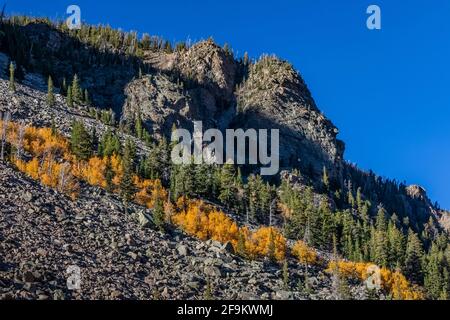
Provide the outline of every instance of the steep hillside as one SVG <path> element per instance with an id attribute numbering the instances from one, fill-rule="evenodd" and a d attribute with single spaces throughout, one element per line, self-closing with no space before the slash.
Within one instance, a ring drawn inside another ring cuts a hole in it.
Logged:
<path id="1" fill-rule="evenodd" d="M 0 198 L 2 205 L 0 220 L 0 299 L 147 299 L 203 299 L 209 283 L 213 296 L 219 299 L 329 299 L 334 296 L 330 276 L 320 268 L 310 268 L 308 281 L 311 286 L 311 293 L 304 293 L 297 284 L 304 282 L 304 267 L 290 259 L 290 281 L 295 289 L 291 293 L 285 290 L 282 273 L 279 266 L 256 261 L 247 261 L 228 252 L 225 246 L 214 241 L 201 242 L 174 230 L 168 235 L 153 230 L 151 220 L 138 219 L 144 213 L 151 215 L 145 208 L 134 206 L 129 208 L 129 214 L 124 214 L 124 208 L 121 201 L 99 189 L 85 186 L 77 201 L 72 201 L 65 196 L 43 187 L 0 163 Z M 73 264 L 81 269 L 81 291 L 69 291 L 66 284 L 68 276 L 66 269 Z M 356 285 L 352 290 L 354 297 L 360 299 L 365 297 L 364 287 Z"/>
<path id="2" fill-rule="evenodd" d="M 102 26 L 96 27 L 84 25 L 80 31 L 70 31 L 62 24 L 22 17 L 13 17 L 0 22 L 0 138 L 4 160 L 0 165 L 0 241 L 0 292 L 2 298 L 99 298 L 104 299 L 137 298 L 196 299 L 212 293 L 216 298 L 319 299 L 350 297 L 361 299 L 368 296 L 362 281 L 367 278 L 366 268 L 374 262 L 381 267 L 385 282 L 375 298 L 448 298 L 450 264 L 449 215 L 430 200 L 421 186 L 410 186 L 361 170 L 345 161 L 345 144 L 337 138 L 339 131 L 319 109 L 299 72 L 289 63 L 273 56 L 263 56 L 255 61 L 234 57 L 229 47 L 218 45 L 211 39 L 194 44 L 172 44 L 159 38 L 128 33 Z M 175 165 L 170 160 L 171 145 L 168 141 L 173 126 L 193 130 L 193 121 L 203 121 L 203 129 L 279 129 L 281 172 L 266 180 L 253 166 Z M 73 263 L 82 267 L 86 290 L 73 292 L 65 288 L 65 268 Z M 76 181 L 69 192 L 65 189 L 68 175 Z"/>

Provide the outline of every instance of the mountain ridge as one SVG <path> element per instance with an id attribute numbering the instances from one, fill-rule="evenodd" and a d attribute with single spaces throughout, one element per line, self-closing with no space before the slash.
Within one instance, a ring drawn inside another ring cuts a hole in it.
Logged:
<path id="1" fill-rule="evenodd" d="M 190 47 L 180 45 L 173 49 L 168 42 L 157 39 L 138 40 L 135 34 L 118 32 L 106 27 L 85 26 L 78 32 L 67 31 L 61 26 L 28 18 L 23 21 L 3 23 L 2 28 L 6 35 L 0 46 L 0 71 L 5 79 L 9 61 L 15 61 L 17 73 L 16 90 L 12 92 L 7 81 L 0 78 L 0 112 L 10 113 L 13 121 L 35 126 L 53 128 L 67 138 L 73 136 L 73 121 L 81 122 L 92 136 L 103 137 L 112 131 L 123 146 L 132 141 L 136 149 L 136 174 L 148 175 L 147 167 L 162 173 L 159 177 L 174 198 L 172 180 L 177 173 L 183 182 L 196 173 L 161 162 L 162 155 L 153 152 L 164 149 L 163 138 L 168 138 L 174 125 L 192 130 L 193 121 L 204 120 L 204 128 L 251 128 L 280 129 L 282 174 L 263 182 L 254 177 L 254 168 L 241 167 L 242 176 L 227 181 L 229 172 L 222 172 L 220 176 L 231 189 L 230 193 L 214 195 L 214 185 L 203 194 L 198 190 L 183 190 L 190 195 L 223 207 L 224 211 L 234 212 L 241 225 L 249 225 L 249 210 L 259 225 L 275 227 L 285 231 L 287 223 L 295 224 L 290 232 L 293 240 L 313 241 L 330 255 L 332 238 L 308 240 L 312 222 L 321 225 L 322 220 L 310 222 L 309 213 L 318 211 L 318 219 L 327 219 L 325 205 L 331 209 L 339 226 L 334 232 L 341 238 L 340 249 L 347 259 L 358 261 L 368 259 L 349 255 L 362 248 L 352 248 L 359 242 L 345 240 L 353 231 L 344 223 L 355 218 L 355 230 L 372 227 L 377 238 L 386 229 L 401 233 L 399 247 L 416 240 L 409 232 L 414 231 L 420 238 L 420 246 L 429 251 L 449 227 L 449 214 L 434 205 L 420 186 L 407 186 L 359 169 L 344 160 L 345 144 L 337 138 L 339 130 L 320 111 L 300 74 L 288 62 L 266 55 L 254 63 L 245 58 L 235 59 L 229 49 L 220 47 L 209 38 Z M 76 73 L 79 77 L 81 86 L 88 98 L 69 103 L 67 85 Z M 54 90 L 54 104 L 49 106 L 45 79 L 52 76 L 58 88 Z M 282 298 L 290 297 L 276 280 L 268 292 L 279 291 Z M 276 208 L 259 196 L 264 190 L 266 182 L 269 200 L 278 202 Z M 1 172 L 7 176 L 14 175 L 11 167 L 2 166 Z M 264 294 L 262 288 L 255 296 L 275 299 L 278 295 Z M 252 183 L 260 185 L 257 194 L 247 191 Z M 289 266 L 291 271 L 300 277 L 302 268 Z M 422 286 L 425 280 L 415 280 L 413 271 L 409 270 L 409 277 Z M 93 156 L 101 157 L 100 149 L 94 145 Z M 357 297 L 363 297 L 360 289 L 354 289 Z M 101 187 L 97 192 L 109 200 Z M 102 298 L 121 298 L 117 296 L 98 295 Z M 221 292 L 219 297 L 236 297 Z M 116 213 L 128 210 L 124 204 Z M 128 293 L 124 297 L 144 297 Z M 324 293 L 320 298 L 330 298 L 330 294 Z M 7 150 L 12 157 L 14 146 Z M 280 269 L 273 268 L 273 272 L 279 275 Z M 380 261 L 388 258 L 374 255 Z M 17 193 L 5 189 L 4 194 Z M 205 280 L 197 284 L 205 288 Z M 83 189 L 93 190 L 82 183 Z M 330 287 L 329 279 L 322 282 Z M 299 292 L 294 298 L 303 298 Z"/>

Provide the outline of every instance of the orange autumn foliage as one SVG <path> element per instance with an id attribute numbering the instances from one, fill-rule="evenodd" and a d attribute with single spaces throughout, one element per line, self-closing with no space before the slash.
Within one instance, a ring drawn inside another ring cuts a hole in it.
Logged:
<path id="1" fill-rule="evenodd" d="M 68 194 L 73 198 L 77 196 L 78 186 L 71 172 L 71 166 L 68 162 L 60 163 L 56 162 L 50 155 L 39 162 L 38 158 L 34 157 L 31 161 L 26 162 L 22 160 L 14 159 L 13 160 L 17 168 L 35 180 L 39 180 L 44 185 L 56 189 L 60 192 Z"/>
<path id="2" fill-rule="evenodd" d="M 187 205 L 187 209 L 180 212 L 172 217 L 172 221 L 186 232 L 202 240 L 211 239 L 225 243 L 226 242 L 231 242 L 235 247 L 237 243 L 239 229 L 236 223 L 224 213 L 215 209 L 211 206 L 204 203 L 203 201 L 198 200 L 196 201 L 188 201 Z"/>
<path id="3" fill-rule="evenodd" d="M 245 241 L 245 248 L 247 253 L 250 257 L 255 258 L 267 257 L 273 254 L 273 257 L 278 261 L 284 260 L 286 253 L 286 246 L 287 246 L 285 237 L 282 235 L 278 229 L 271 227 L 260 227 L 255 232 L 251 232 L 245 227 L 241 229 L 244 235 Z"/>
<path id="4" fill-rule="evenodd" d="M 168 195 L 166 190 L 162 186 L 161 181 L 159 180 L 142 179 L 137 176 L 134 176 L 134 183 L 138 191 L 135 196 L 135 201 L 139 204 L 146 206 L 151 210 L 153 208 L 156 200 L 161 200 L 164 202 L 167 198 Z"/>
<path id="5" fill-rule="evenodd" d="M 112 183 L 116 186 L 118 186 L 120 183 L 122 179 L 123 175 L 123 169 L 121 157 L 119 155 L 113 154 L 110 159 L 111 163 L 112 170 L 114 173 L 114 177 L 112 181 Z"/>
<path id="6" fill-rule="evenodd" d="M 81 165 L 81 174 L 80 178 L 81 178 L 91 185 L 100 187 L 105 188 L 107 184 L 106 180 L 104 176 L 105 168 L 106 168 L 107 158 L 92 157 L 86 162 Z"/>
<path id="7" fill-rule="evenodd" d="M 298 259 L 300 263 L 304 264 L 313 265 L 317 264 L 319 261 L 317 253 L 315 250 L 308 246 L 305 242 L 301 241 L 297 241 L 291 250 L 293 255 Z"/>
<path id="8" fill-rule="evenodd" d="M 283 236 L 277 229 L 270 227 L 262 227 L 252 233 L 247 227 L 239 228 L 236 222 L 224 213 L 209 205 L 200 200 L 190 201 L 185 198 L 180 198 L 177 203 L 177 208 L 181 211 L 172 216 L 172 221 L 186 232 L 202 240 L 212 239 L 224 243 L 230 242 L 236 250 L 240 233 L 242 236 L 243 234 L 246 253 L 249 257 L 256 259 L 267 256 L 273 251 L 274 258 L 280 261 L 284 259 L 286 252 L 286 240 Z"/>
<path id="9" fill-rule="evenodd" d="M 41 156 L 45 154 L 62 155 L 68 152 L 69 148 L 69 142 L 63 137 L 59 135 L 54 135 L 51 128 L 38 128 L 30 126 L 24 126 L 22 140 L 20 139 L 21 135 L 19 134 L 21 126 L 20 124 L 12 121 L 9 121 L 6 125 L 5 122 L 0 120 L 0 129 L 5 125 L 7 126 L 7 130 L 6 141 L 15 146 L 21 144 L 24 149 L 35 156 Z"/>
<path id="10" fill-rule="evenodd" d="M 383 289 L 389 292 L 394 300 L 420 300 L 424 299 L 424 295 L 418 286 L 412 285 L 400 271 L 392 271 L 385 268 L 380 268 L 380 278 Z M 337 268 L 341 274 L 347 277 L 357 279 L 363 281 L 367 280 L 370 275 L 369 273 L 370 267 L 375 265 L 371 263 L 358 262 L 344 261 L 341 260 L 337 262 L 334 261 L 330 262 L 327 272 L 331 272 Z"/>

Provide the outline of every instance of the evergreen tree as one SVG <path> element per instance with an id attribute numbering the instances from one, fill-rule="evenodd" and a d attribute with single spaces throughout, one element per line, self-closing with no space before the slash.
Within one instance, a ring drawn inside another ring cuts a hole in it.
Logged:
<path id="1" fill-rule="evenodd" d="M 151 179 L 161 179 L 162 177 L 162 164 L 160 164 L 161 154 L 160 149 L 158 144 L 155 143 L 150 146 L 150 151 L 144 161 L 144 169 L 143 167 L 144 172 L 143 172 L 145 177 Z"/>
<path id="2" fill-rule="evenodd" d="M 164 210 L 164 205 L 163 200 L 160 196 L 161 192 L 160 186 L 158 184 L 158 188 L 155 192 L 155 196 L 153 212 L 153 220 L 155 224 L 155 225 L 160 231 L 164 231 L 165 229 L 165 223 L 164 219 L 165 215 Z"/>
<path id="3" fill-rule="evenodd" d="M 355 199 L 353 193 L 353 187 L 351 181 L 348 181 L 347 189 L 348 191 L 348 195 L 347 200 L 349 205 L 353 208 L 355 207 Z"/>
<path id="4" fill-rule="evenodd" d="M 91 143 L 93 150 L 98 150 L 99 140 L 97 134 L 96 127 L 94 126 L 92 127 L 91 136 Z"/>
<path id="5" fill-rule="evenodd" d="M 405 275 L 414 282 L 420 284 L 422 280 L 422 268 L 423 250 L 422 245 L 416 233 L 409 229 L 408 234 L 406 250 L 405 263 L 403 270 Z"/>
<path id="6" fill-rule="evenodd" d="M 137 138 L 141 139 L 143 138 L 143 134 L 144 130 L 140 113 L 138 113 L 135 120 L 135 128 L 134 132 L 135 132 Z"/>
<path id="7" fill-rule="evenodd" d="M 207 198 L 209 197 L 214 200 L 211 196 L 212 188 L 211 184 L 212 182 L 212 166 L 205 163 L 195 165 L 194 170 L 194 188 L 195 192 L 198 196 Z"/>
<path id="8" fill-rule="evenodd" d="M 364 204 L 365 204 L 363 200 L 362 199 L 362 192 L 360 187 L 359 186 L 357 190 L 356 201 L 357 207 L 359 212 L 361 212 L 363 209 Z"/>
<path id="9" fill-rule="evenodd" d="M 442 248 L 439 244 L 439 239 L 432 243 L 430 251 L 426 257 L 424 283 L 425 288 L 427 292 L 428 297 L 432 299 L 441 299 L 448 300 L 450 286 L 449 279 L 449 267 L 450 267 L 444 252 L 445 246 Z"/>
<path id="10" fill-rule="evenodd" d="M 220 200 L 223 205 L 230 209 L 234 209 L 236 202 L 236 198 L 235 175 L 235 169 L 233 164 L 225 163 L 222 168 L 220 178 L 220 191 L 218 199 Z"/>
<path id="11" fill-rule="evenodd" d="M 120 153 L 120 149 L 121 147 L 119 138 L 108 128 L 108 129 L 101 138 L 98 144 L 98 154 L 104 157 L 106 157 L 104 156 L 110 157 L 114 154 L 118 154 Z"/>
<path id="12" fill-rule="evenodd" d="M 404 262 L 404 251 L 405 253 L 404 237 L 403 233 L 397 227 L 398 222 L 395 213 L 391 218 L 388 225 L 387 234 L 389 246 L 388 247 L 388 268 L 393 269 L 401 268 Z"/>
<path id="13" fill-rule="evenodd" d="M 74 104 L 73 103 L 72 86 L 71 88 L 70 84 L 67 90 L 67 94 L 66 99 L 67 105 L 71 108 L 73 108 Z"/>
<path id="14" fill-rule="evenodd" d="M 82 122 L 76 121 L 72 124 L 71 139 L 70 144 L 72 153 L 80 160 L 88 160 L 92 154 L 92 143 L 90 135 L 85 128 Z"/>
<path id="15" fill-rule="evenodd" d="M 268 257 L 271 262 L 275 262 L 276 261 L 275 254 L 275 241 L 273 231 L 271 228 L 269 236 L 268 253 Z"/>
<path id="16" fill-rule="evenodd" d="M 385 215 L 386 213 L 384 208 L 380 207 L 377 214 L 376 223 L 375 247 L 375 263 L 386 268 L 388 264 L 388 246 L 389 244 L 387 236 L 387 227 Z"/>
<path id="17" fill-rule="evenodd" d="M 114 188 L 113 181 L 115 175 L 113 170 L 110 157 L 107 157 L 106 165 L 105 166 L 104 175 L 106 182 L 106 190 L 109 192 L 113 192 Z"/>
<path id="18" fill-rule="evenodd" d="M 47 105 L 50 107 L 54 106 L 55 102 L 55 98 L 53 90 L 53 82 L 51 76 L 49 76 L 48 79 L 48 86 L 47 101 Z"/>
<path id="19" fill-rule="evenodd" d="M 325 250 L 330 249 L 333 237 L 335 234 L 335 229 L 332 212 L 327 202 L 325 200 L 321 202 L 319 211 L 320 213 L 321 226 L 320 243 L 320 247 Z"/>
<path id="20" fill-rule="evenodd" d="M 82 101 L 83 95 L 82 90 L 80 86 L 79 80 L 77 74 L 75 74 L 73 78 L 73 79 L 71 87 L 72 98 L 75 102 L 79 103 Z"/>

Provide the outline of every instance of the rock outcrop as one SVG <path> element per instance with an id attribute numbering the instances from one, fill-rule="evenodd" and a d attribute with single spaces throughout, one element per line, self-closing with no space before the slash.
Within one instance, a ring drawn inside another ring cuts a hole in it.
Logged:
<path id="1" fill-rule="evenodd" d="M 299 167 L 314 175 L 319 176 L 325 166 L 331 175 L 336 178 L 340 178 L 344 149 L 344 143 L 336 139 L 338 130 L 318 109 L 306 85 L 300 75 L 295 71 L 291 65 L 274 57 L 266 56 L 250 67 L 248 78 L 238 91 L 239 115 L 235 121 L 235 126 L 243 126 L 247 128 L 275 128 L 280 129 L 280 160 L 283 167 Z"/>
<path id="2" fill-rule="evenodd" d="M 159 135 L 169 136 L 173 125 L 189 130 L 193 130 L 193 121 L 202 121 L 204 128 L 226 128 L 234 115 L 236 105 L 234 91 L 238 65 L 230 55 L 210 40 L 201 42 L 186 50 L 170 54 L 164 52 L 151 54 L 144 61 L 157 71 L 131 82 L 125 89 L 127 98 L 123 107 L 123 119 L 132 121 L 139 114 L 149 130 Z"/>
<path id="3" fill-rule="evenodd" d="M 204 129 L 212 127 L 222 129 L 280 129 L 280 159 L 282 167 L 298 167 L 315 178 L 320 176 L 325 166 L 332 177 L 340 180 L 344 148 L 344 144 L 337 139 L 338 130 L 318 109 L 306 85 L 300 75 L 287 63 L 272 57 L 265 57 L 250 67 L 246 80 L 238 86 L 238 90 L 234 91 L 239 71 L 243 67 L 221 48 L 209 40 L 195 45 L 189 49 L 169 56 L 171 61 L 163 63 L 150 60 L 153 67 L 164 66 L 157 75 L 147 75 L 130 83 L 125 90 L 127 98 L 123 110 L 125 119 L 133 119 L 138 113 L 152 132 L 169 135 L 173 124 L 192 131 L 194 121 L 202 121 Z M 173 80 L 174 74 L 178 76 L 177 81 Z"/>

